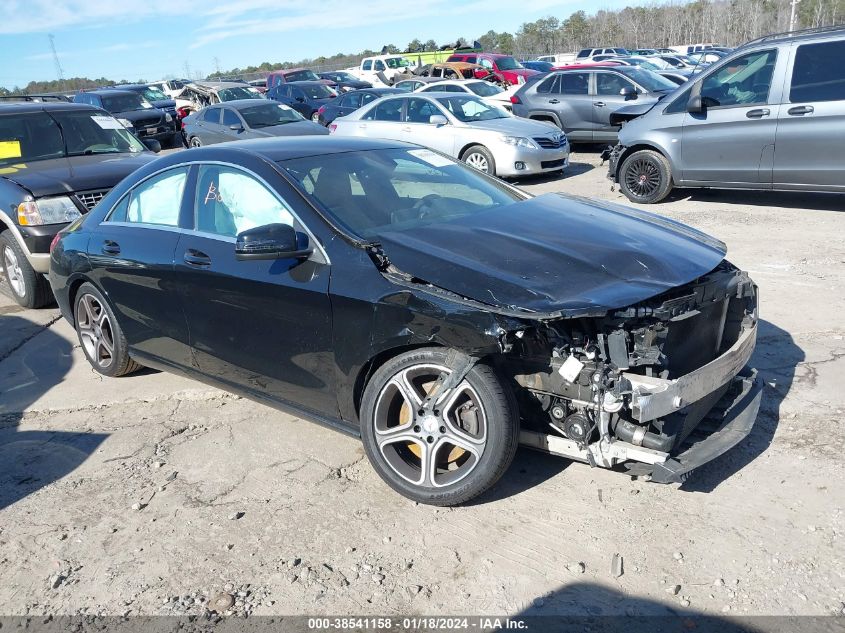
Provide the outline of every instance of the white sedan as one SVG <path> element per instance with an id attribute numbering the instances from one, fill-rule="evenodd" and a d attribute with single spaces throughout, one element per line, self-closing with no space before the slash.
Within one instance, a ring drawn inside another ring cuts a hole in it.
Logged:
<path id="1" fill-rule="evenodd" d="M 510 101 L 510 96 L 512 92 L 506 91 L 500 87 L 488 81 L 482 80 L 445 80 L 435 83 L 423 86 L 413 91 L 422 93 L 437 92 L 460 92 L 472 94 L 480 98 L 484 101 L 490 104 L 505 108 L 506 110 L 511 111 L 512 105 Z"/>
<path id="2" fill-rule="evenodd" d="M 562 171 L 568 164 L 569 145 L 565 134 L 553 124 L 514 117 L 502 108 L 488 104 L 478 97 L 464 92 L 436 92 L 386 96 L 343 117 L 338 118 L 329 126 L 330 132 L 336 135 L 387 139 L 415 143 L 464 161 L 471 166 L 492 175 L 512 177 L 558 171 Z"/>

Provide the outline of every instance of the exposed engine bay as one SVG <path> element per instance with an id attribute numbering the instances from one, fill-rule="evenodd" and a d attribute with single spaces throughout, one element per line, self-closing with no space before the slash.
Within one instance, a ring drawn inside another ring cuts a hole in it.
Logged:
<path id="1" fill-rule="evenodd" d="M 687 286 L 601 318 L 566 319 L 546 322 L 536 328 L 515 333 L 510 352 L 503 357 L 504 368 L 516 383 L 523 423 L 522 443 L 608 468 L 624 462 L 632 474 L 650 474 L 656 480 L 682 480 L 681 474 L 667 473 L 660 467 L 687 444 L 692 444 L 713 407 L 744 380 L 736 377 L 754 351 L 757 322 L 757 291 L 749 276 L 724 261 L 716 270 Z"/>

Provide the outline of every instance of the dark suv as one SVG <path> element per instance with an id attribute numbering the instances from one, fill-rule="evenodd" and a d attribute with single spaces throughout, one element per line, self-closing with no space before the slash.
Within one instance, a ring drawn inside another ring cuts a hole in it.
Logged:
<path id="1" fill-rule="evenodd" d="M 128 129 L 133 132 L 140 138 L 151 138 L 155 139 L 164 145 L 173 146 L 181 143 L 181 135 L 176 121 L 176 117 L 155 107 L 140 94 L 129 90 L 109 89 L 102 89 L 79 93 L 74 96 L 74 102 L 87 104 L 99 107 L 109 112 Z"/>
<path id="2" fill-rule="evenodd" d="M 16 301 L 24 307 L 35 308 L 49 303 L 52 297 L 49 285 L 44 277 L 49 267 L 49 248 L 55 235 L 70 222 L 88 212 L 120 180 L 155 157 L 108 112 L 90 106 L 55 102 L 35 103 L 0 103 L 0 264 Z"/>

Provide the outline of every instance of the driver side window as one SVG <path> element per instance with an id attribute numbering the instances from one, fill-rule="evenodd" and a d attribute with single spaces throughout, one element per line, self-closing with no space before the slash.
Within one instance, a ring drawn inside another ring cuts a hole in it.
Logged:
<path id="1" fill-rule="evenodd" d="M 294 226 L 293 215 L 277 195 L 254 177 L 233 168 L 217 165 L 203 165 L 199 167 L 195 203 L 195 226 L 197 231 L 228 237 L 233 237 L 246 230 L 260 226 L 279 223 Z"/>
<path id="2" fill-rule="evenodd" d="M 746 106 L 767 104 L 777 55 L 777 50 L 758 51 L 739 57 L 723 66 L 719 71 L 705 78 L 701 86 L 701 95 L 704 105 L 711 108 L 716 107 Z"/>

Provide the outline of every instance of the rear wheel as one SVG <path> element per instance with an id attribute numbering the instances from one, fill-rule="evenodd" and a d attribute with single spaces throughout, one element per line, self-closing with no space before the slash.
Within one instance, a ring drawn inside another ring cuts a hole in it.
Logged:
<path id="1" fill-rule="evenodd" d="M 110 377 L 118 377 L 134 372 L 142 366 L 130 358 L 126 340 L 112 310 L 107 301 L 96 287 L 90 283 L 84 283 L 77 292 L 74 309 L 75 328 L 81 345 L 86 357 L 91 365 L 97 372 Z"/>
<path id="2" fill-rule="evenodd" d="M 33 309 L 43 307 L 52 301 L 52 292 L 48 282 L 44 277 L 33 269 L 11 231 L 0 232 L 0 264 L 15 301 L 23 307 Z"/>
<path id="3" fill-rule="evenodd" d="M 385 482 L 402 495 L 422 503 L 445 506 L 463 503 L 486 491 L 500 478 L 512 461 L 518 444 L 518 418 L 512 395 L 502 384 L 489 366 L 476 364 L 457 386 L 435 398 L 427 409 L 424 400 L 452 371 L 446 366 L 447 351 L 435 348 L 411 351 L 394 358 L 377 370 L 365 389 L 361 409 L 361 430 L 365 450 L 372 465 Z"/>
<path id="4" fill-rule="evenodd" d="M 312 113 L 311 117 L 311 121 L 316 122 L 314 123 L 319 123 L 319 113 L 316 111 Z"/>
<path id="5" fill-rule="evenodd" d="M 193 148 L 197 148 L 202 147 L 202 143 L 198 136 L 192 136 L 189 141 L 189 147 Z"/>
<path id="6" fill-rule="evenodd" d="M 660 202 L 670 193 L 673 185 L 672 180 L 671 167 L 667 159 L 657 151 L 651 150 L 641 150 L 633 153 L 625 159 L 619 171 L 619 182 L 622 193 L 633 202 L 648 204 Z"/>
<path id="7" fill-rule="evenodd" d="M 494 158 L 492 154 L 486 147 L 479 145 L 474 145 L 465 151 L 461 158 L 465 163 L 478 170 L 491 175 L 496 175 L 496 167 Z"/>

